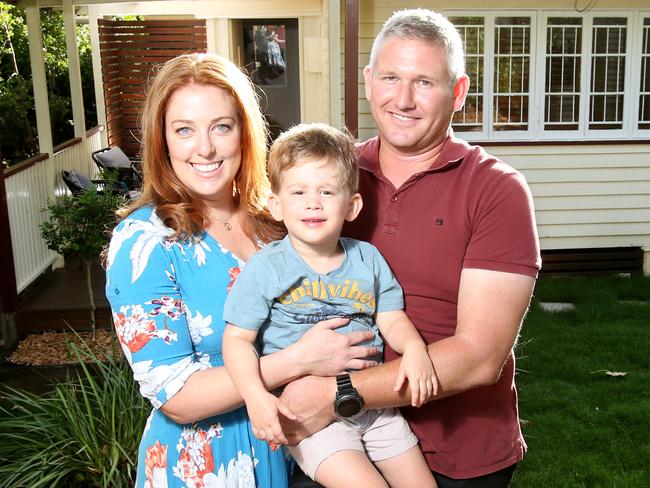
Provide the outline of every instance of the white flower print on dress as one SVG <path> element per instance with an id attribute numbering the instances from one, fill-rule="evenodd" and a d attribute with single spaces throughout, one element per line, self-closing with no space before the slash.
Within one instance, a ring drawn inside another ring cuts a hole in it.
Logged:
<path id="1" fill-rule="evenodd" d="M 132 219 L 126 219 L 121 226 L 117 227 L 113 232 L 107 258 L 107 268 L 111 266 L 116 255 L 123 244 L 137 232 L 142 232 L 131 247 L 130 256 L 132 268 L 131 283 L 135 282 L 143 273 L 148 263 L 149 257 L 157 245 L 162 244 L 168 249 L 175 245 L 184 253 L 184 249 L 180 242 L 168 240 L 174 231 L 170 228 L 166 227 L 154 210 L 147 221 Z M 194 257 L 199 267 L 206 263 L 206 251 L 211 252 L 210 247 L 202 240 L 195 242 L 188 242 L 188 245 L 194 247 Z"/>
<path id="2" fill-rule="evenodd" d="M 140 393 L 151 402 L 154 408 L 158 408 L 168 399 L 177 393 L 183 386 L 188 377 L 196 371 L 207 369 L 209 365 L 202 362 L 197 362 L 191 357 L 185 357 L 174 363 L 167 365 L 161 365 L 151 368 L 152 362 L 153 361 L 149 360 L 131 363 L 134 379 L 140 384 Z M 165 391 L 164 400 L 156 398 L 161 391 Z"/>
<path id="3" fill-rule="evenodd" d="M 208 336 L 214 333 L 214 330 L 210 327 L 212 323 L 212 316 L 208 314 L 205 318 L 201 313 L 197 311 L 195 316 L 191 314 L 190 310 L 186 310 L 187 321 L 189 330 L 193 344 L 197 345 L 202 341 L 202 337 Z"/>
<path id="4" fill-rule="evenodd" d="M 147 221 L 132 219 L 126 219 L 121 226 L 118 226 L 113 232 L 107 258 L 107 266 L 110 268 L 117 253 L 126 240 L 130 238 L 137 232 L 142 231 L 142 233 L 137 239 L 131 248 L 130 257 L 132 268 L 131 283 L 135 282 L 144 270 L 148 262 L 149 257 L 155 246 L 160 243 L 173 234 L 173 230 L 165 226 L 154 211 L 150 215 Z"/>
<path id="5" fill-rule="evenodd" d="M 257 488 L 255 480 L 254 469 L 254 464 L 251 457 L 239 450 L 237 459 L 231 459 L 226 469 L 222 463 L 217 473 L 211 473 L 203 478 L 204 482 L 204 488 Z"/>
<path id="6" fill-rule="evenodd" d="M 194 257 L 197 261 L 197 265 L 200 266 L 204 265 L 206 261 L 206 251 L 211 252 L 211 250 L 207 243 L 203 240 L 199 240 L 194 247 Z"/>

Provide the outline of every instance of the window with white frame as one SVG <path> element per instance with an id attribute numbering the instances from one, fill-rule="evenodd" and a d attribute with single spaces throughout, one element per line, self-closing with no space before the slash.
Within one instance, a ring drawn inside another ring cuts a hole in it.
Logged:
<path id="1" fill-rule="evenodd" d="M 641 51 L 640 86 L 639 106 L 638 117 L 638 129 L 650 129 L 650 16 L 643 19 L 641 40 L 642 39 Z"/>
<path id="2" fill-rule="evenodd" d="M 575 18 L 549 17 L 547 23 L 546 30 L 544 100 L 544 130 L 552 131 L 559 130 L 577 130 L 579 126 L 581 70 L 582 42 L 582 18 Z"/>
<path id="3" fill-rule="evenodd" d="M 471 85 L 465 106 L 454 115 L 453 128 L 468 139 L 590 139 L 637 137 L 646 139 L 650 134 L 650 12 L 591 12 L 587 13 L 531 11 L 527 12 L 494 12 L 446 13 L 462 35 L 466 56 L 466 69 Z"/>
<path id="4" fill-rule="evenodd" d="M 625 62 L 627 31 L 627 18 L 613 17 L 615 18 L 593 18 L 592 37 L 589 104 L 589 129 L 621 129 L 623 125 L 623 109 L 625 93 L 624 87 L 625 77 Z"/>
<path id="5" fill-rule="evenodd" d="M 530 35 L 531 21 L 530 17 L 495 17 L 494 22 L 494 63 L 492 89 L 493 108 L 492 127 L 495 131 L 515 131 L 528 129 L 530 103 L 531 61 L 531 40 Z"/>
<path id="6" fill-rule="evenodd" d="M 485 39 L 484 17 L 460 17 L 455 20 L 455 24 L 460 33 L 463 40 L 465 56 L 465 70 L 471 81 L 468 93 L 463 108 L 455 114 L 454 125 L 458 130 L 475 132 L 482 130 L 483 122 L 484 100 L 483 84 L 485 51 L 484 47 Z"/>

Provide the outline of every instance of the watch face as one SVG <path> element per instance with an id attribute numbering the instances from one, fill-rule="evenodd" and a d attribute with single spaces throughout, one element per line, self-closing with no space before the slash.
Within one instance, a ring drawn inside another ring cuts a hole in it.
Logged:
<path id="1" fill-rule="evenodd" d="M 362 408 L 361 401 L 357 397 L 353 396 L 345 396 L 336 401 L 336 413 L 340 416 L 346 418 L 352 417 L 360 412 Z"/>

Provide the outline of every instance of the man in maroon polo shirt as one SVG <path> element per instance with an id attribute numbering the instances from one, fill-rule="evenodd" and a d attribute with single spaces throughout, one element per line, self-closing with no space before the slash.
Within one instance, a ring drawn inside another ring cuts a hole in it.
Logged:
<path id="1" fill-rule="evenodd" d="M 470 84 L 464 70 L 463 42 L 452 24 L 435 12 L 420 9 L 397 12 L 388 20 L 373 43 L 369 66 L 364 69 L 366 93 L 380 136 L 359 145 L 360 189 L 364 202 L 362 214 L 346 229 L 347 235 L 372 242 L 382 252 L 405 291 L 406 312 L 425 338 L 440 384 L 440 393 L 421 408 L 406 407 L 401 409 L 419 439 L 421 447 L 440 487 L 506 487 L 526 449 L 519 425 L 513 350 L 541 262 L 531 196 L 522 175 L 480 148 L 455 138 L 451 129 L 452 114 L 462 107 Z M 284 428 L 294 441 L 327 425 L 335 415 L 331 402 L 342 394 L 332 378 L 303 377 L 286 387 L 282 398 L 304 422 Z M 392 391 L 400 358 L 386 347 L 385 364 L 351 374 L 352 385 L 366 409 L 409 405 L 409 390 Z"/>

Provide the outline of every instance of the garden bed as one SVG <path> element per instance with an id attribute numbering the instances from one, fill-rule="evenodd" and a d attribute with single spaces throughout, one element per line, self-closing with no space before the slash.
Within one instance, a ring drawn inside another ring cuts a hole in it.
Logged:
<path id="1" fill-rule="evenodd" d="M 70 350 L 69 344 L 73 343 L 82 351 L 88 350 L 97 357 L 101 359 L 107 356 L 121 356 L 121 352 L 117 344 L 112 330 L 101 330 L 96 330 L 96 335 L 93 341 L 91 332 L 45 332 L 37 334 L 31 334 L 19 342 L 17 349 L 8 357 L 8 362 L 17 365 L 44 366 L 63 366 L 79 363 L 77 355 Z"/>

